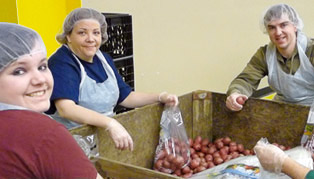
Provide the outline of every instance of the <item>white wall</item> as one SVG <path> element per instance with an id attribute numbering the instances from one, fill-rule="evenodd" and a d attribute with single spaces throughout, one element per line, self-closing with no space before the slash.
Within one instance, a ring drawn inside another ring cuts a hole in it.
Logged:
<path id="1" fill-rule="evenodd" d="M 295 1 L 291 0 L 282 1 L 274 0 L 198 0 L 196 1 L 186 0 L 82 0 L 82 7 L 90 7 L 103 12 L 128 13 L 132 15 L 133 25 L 133 37 L 136 91 L 155 92 L 167 91 L 181 95 L 199 89 L 203 89 L 216 92 L 226 92 L 228 85 L 235 76 L 240 73 L 251 57 L 256 52 L 257 48 L 269 42 L 268 36 L 263 34 L 259 28 L 259 22 L 262 12 L 271 5 L 284 2 L 294 7 L 299 13 L 305 24 L 304 32 L 308 35 L 314 37 L 314 1 L 302 0 Z M 266 87 L 268 82 L 264 79 L 260 87 Z"/>

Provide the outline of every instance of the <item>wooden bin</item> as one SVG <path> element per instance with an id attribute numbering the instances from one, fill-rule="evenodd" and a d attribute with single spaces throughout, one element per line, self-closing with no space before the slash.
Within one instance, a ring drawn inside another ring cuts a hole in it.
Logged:
<path id="1" fill-rule="evenodd" d="M 212 141 L 219 137 L 229 136 L 232 140 L 242 144 L 247 148 L 252 148 L 261 137 L 266 137 L 271 142 L 276 142 L 286 146 L 293 147 L 299 145 L 310 108 L 306 106 L 296 105 L 265 100 L 250 98 L 245 104 L 243 109 L 239 112 L 232 112 L 227 109 L 225 105 L 226 95 L 224 94 L 207 91 L 197 90 L 179 97 L 180 104 L 179 105 L 188 137 L 193 138 L 199 135 Z M 122 151 L 115 149 L 114 144 L 105 129 L 92 127 L 87 125 L 71 130 L 72 134 L 88 135 L 97 132 L 99 140 L 100 155 L 103 156 L 95 164 L 100 174 L 105 178 L 180 178 L 152 170 L 156 146 L 158 145 L 160 127 L 159 123 L 163 109 L 163 105 L 159 104 L 153 104 L 114 116 L 126 129 L 132 137 L 134 142 L 134 151 Z"/>

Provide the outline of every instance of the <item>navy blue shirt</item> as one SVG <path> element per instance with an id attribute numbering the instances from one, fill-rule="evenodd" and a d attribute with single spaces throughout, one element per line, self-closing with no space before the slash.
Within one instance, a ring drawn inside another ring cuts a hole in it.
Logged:
<path id="1" fill-rule="evenodd" d="M 59 99 L 69 99 L 73 101 L 77 104 L 79 97 L 79 88 L 81 80 L 81 71 L 78 63 L 72 54 L 72 53 L 67 47 L 63 45 L 49 58 L 48 63 L 49 69 L 51 70 L 54 80 L 54 85 L 53 92 L 51 98 L 51 106 L 47 113 L 51 114 L 55 112 L 54 100 Z M 93 63 L 87 62 L 78 58 L 84 67 L 86 72 L 89 77 L 93 79 L 98 83 L 104 82 L 108 78 L 107 74 L 102 65 L 102 63 L 99 58 L 95 55 L 93 59 Z M 118 104 L 121 102 L 130 94 L 132 90 L 130 86 L 124 82 L 121 76 L 118 72 L 115 66 L 111 57 L 108 54 L 104 53 L 103 54 L 106 60 L 113 70 L 116 77 L 120 93 L 119 95 Z"/>

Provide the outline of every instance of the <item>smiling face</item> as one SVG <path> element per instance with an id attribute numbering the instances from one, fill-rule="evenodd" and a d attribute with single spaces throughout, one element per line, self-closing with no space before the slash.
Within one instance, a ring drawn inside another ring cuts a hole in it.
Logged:
<path id="1" fill-rule="evenodd" d="M 39 112 L 43 112 L 49 109 L 50 103 L 50 97 L 52 93 L 53 84 L 53 80 L 51 72 L 48 68 L 46 54 L 41 51 L 40 52 L 36 52 L 30 55 L 25 55 L 21 57 L 3 69 L 0 73 L 0 102 L 20 106 Z M 33 51 L 36 51 L 36 47 L 35 47 Z"/>
<path id="2" fill-rule="evenodd" d="M 93 19 L 84 19 L 79 21 L 75 24 L 71 34 L 67 35 L 67 44 L 72 51 L 73 52 L 79 57 L 83 60 L 87 61 L 88 62 L 92 62 L 92 60 L 96 52 L 99 48 L 101 44 L 101 31 L 99 22 Z"/>
<path id="3" fill-rule="evenodd" d="M 269 22 L 267 26 L 267 31 L 271 40 L 277 48 L 280 53 L 284 56 L 286 56 L 285 54 L 291 55 L 296 45 L 296 35 L 297 29 L 291 22 L 286 14 L 283 14 L 280 19 L 275 19 Z"/>

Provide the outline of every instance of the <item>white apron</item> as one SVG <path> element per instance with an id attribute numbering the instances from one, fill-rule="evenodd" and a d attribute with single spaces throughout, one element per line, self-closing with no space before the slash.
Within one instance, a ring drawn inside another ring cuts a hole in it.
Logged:
<path id="1" fill-rule="evenodd" d="M 0 102 L 0 111 L 9 110 L 30 110 L 24 107 L 14 105 L 3 103 Z"/>
<path id="2" fill-rule="evenodd" d="M 79 64 L 81 71 L 81 79 L 79 92 L 79 96 L 78 105 L 82 106 L 108 116 L 113 116 L 114 114 L 113 110 L 117 103 L 119 96 L 119 90 L 116 78 L 114 73 L 112 69 L 99 49 L 96 53 L 97 56 L 100 60 L 107 74 L 108 78 L 104 82 L 100 83 L 96 83 L 96 81 L 92 79 L 87 75 L 85 70 L 83 66 L 77 57 L 73 54 L 72 54 Z M 53 116 L 54 119 L 62 123 L 69 129 L 75 127 L 82 125 L 71 120 L 65 119 L 60 117 L 57 111 Z"/>
<path id="3" fill-rule="evenodd" d="M 298 32 L 297 41 L 297 48 L 300 61 L 300 66 L 297 70 L 294 75 L 285 73 L 281 68 L 278 62 L 276 53 L 276 49 L 275 45 L 271 42 L 268 46 L 266 52 L 266 57 L 269 74 L 268 75 L 268 82 L 270 86 L 277 94 L 275 97 L 276 100 L 292 103 L 300 104 L 305 105 L 311 105 L 314 98 L 314 68 L 305 53 L 307 45 L 307 38 L 302 32 Z"/>

